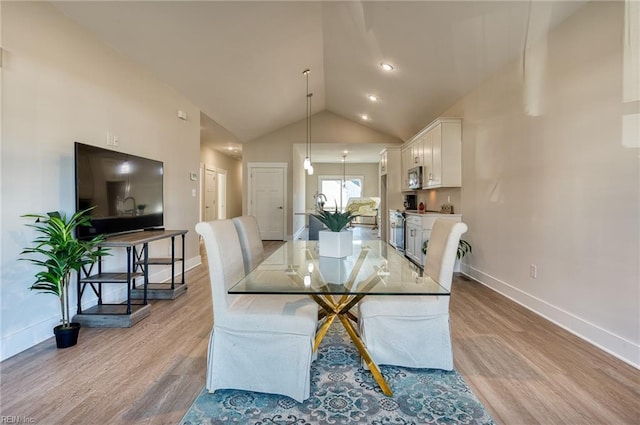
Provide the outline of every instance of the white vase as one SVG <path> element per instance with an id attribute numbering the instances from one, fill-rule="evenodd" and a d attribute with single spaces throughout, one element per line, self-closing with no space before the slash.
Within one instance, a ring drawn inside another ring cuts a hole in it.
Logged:
<path id="1" fill-rule="evenodd" d="M 329 230 L 323 230 L 319 232 L 319 255 L 322 256 L 337 258 L 341 258 L 352 255 L 353 251 L 353 235 L 351 231 L 345 229 L 339 232 L 333 232 Z"/>
<path id="2" fill-rule="evenodd" d="M 343 259 L 324 256 L 320 256 L 318 263 L 320 271 L 322 274 L 323 279 L 326 283 L 344 285 L 349 277 L 351 272 L 350 261 L 346 261 Z"/>

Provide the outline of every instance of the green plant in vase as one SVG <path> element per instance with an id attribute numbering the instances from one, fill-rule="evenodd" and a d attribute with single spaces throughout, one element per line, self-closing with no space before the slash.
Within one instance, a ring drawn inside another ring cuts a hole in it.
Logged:
<path id="1" fill-rule="evenodd" d="M 85 266 L 95 263 L 102 256 L 107 255 L 107 249 L 99 246 L 104 240 L 104 236 L 100 235 L 89 240 L 80 240 L 75 238 L 74 234 L 77 226 L 90 226 L 90 217 L 88 213 L 93 207 L 76 213 L 69 218 L 65 214 L 58 212 L 50 212 L 45 215 L 37 214 L 27 214 L 20 217 L 35 219 L 35 224 L 26 224 L 36 230 L 38 236 L 32 241 L 33 247 L 25 248 L 20 254 L 25 257 L 21 258 L 43 269 L 35 274 L 36 281 L 31 285 L 30 289 L 52 294 L 58 297 L 61 311 L 61 325 L 54 328 L 59 348 L 64 348 L 58 337 L 59 333 L 67 334 L 71 331 L 75 331 L 75 341 L 67 346 L 74 345 L 77 340 L 77 333 L 79 329 L 79 325 L 70 322 L 69 287 L 72 271 L 78 272 Z"/>
<path id="2" fill-rule="evenodd" d="M 329 257 L 342 258 L 351 255 L 353 251 L 353 233 L 345 230 L 349 223 L 358 215 L 354 215 L 352 211 L 339 211 L 336 203 L 336 207 L 334 211 L 327 211 L 321 208 L 319 209 L 317 214 L 311 214 L 328 228 L 319 232 L 319 255 L 322 257 Z"/>
<path id="3" fill-rule="evenodd" d="M 334 211 L 328 211 L 321 208 L 319 209 L 317 214 L 311 214 L 326 226 L 330 231 L 335 232 L 339 232 L 346 228 L 349 224 L 357 215 L 348 210 L 343 212 L 339 211 L 336 203 L 336 207 Z"/>

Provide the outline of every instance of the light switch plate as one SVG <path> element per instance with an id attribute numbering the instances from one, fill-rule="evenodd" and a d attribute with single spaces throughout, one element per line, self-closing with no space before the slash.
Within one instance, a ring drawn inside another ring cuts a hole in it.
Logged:
<path id="1" fill-rule="evenodd" d="M 197 173 L 195 172 L 190 172 L 190 180 L 192 181 L 196 181 L 197 179 Z"/>

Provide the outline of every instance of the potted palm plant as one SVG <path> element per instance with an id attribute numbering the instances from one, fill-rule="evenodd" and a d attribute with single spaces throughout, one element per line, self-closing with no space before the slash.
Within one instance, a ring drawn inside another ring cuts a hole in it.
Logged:
<path id="1" fill-rule="evenodd" d="M 74 213 L 70 218 L 59 212 L 50 212 L 45 215 L 35 214 L 26 214 L 21 217 L 35 219 L 35 224 L 26 224 L 35 229 L 38 235 L 32 242 L 33 246 L 24 249 L 21 253 L 23 259 L 43 269 L 35 275 L 36 281 L 31 285 L 30 289 L 52 294 L 59 298 L 62 319 L 61 324 L 54 328 L 54 332 L 58 349 L 76 345 L 79 332 L 80 324 L 70 322 L 69 287 L 72 271 L 80 271 L 82 267 L 95 263 L 100 256 L 107 255 L 107 249 L 99 246 L 105 237 L 101 235 L 89 240 L 80 240 L 75 238 L 74 234 L 77 227 L 90 225 L 90 217 L 87 213 L 94 207 Z"/>
<path id="2" fill-rule="evenodd" d="M 325 225 L 328 229 L 319 231 L 319 252 L 320 256 L 340 258 L 348 256 L 352 254 L 352 246 L 353 240 L 352 233 L 346 229 L 349 223 L 357 216 L 348 210 L 343 212 L 339 211 L 336 203 L 336 207 L 334 211 L 329 211 L 319 208 L 317 213 L 312 215 Z"/>

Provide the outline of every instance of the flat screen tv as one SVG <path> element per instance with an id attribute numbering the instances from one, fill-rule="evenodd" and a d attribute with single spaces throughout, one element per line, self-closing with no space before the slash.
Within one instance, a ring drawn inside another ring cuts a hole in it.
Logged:
<path id="1" fill-rule="evenodd" d="M 82 239 L 102 234 L 114 234 L 163 227 L 163 162 L 75 142 L 75 174 L 76 210 L 80 211 L 91 207 L 95 207 L 91 212 L 91 227 L 79 227 L 77 237 Z"/>

